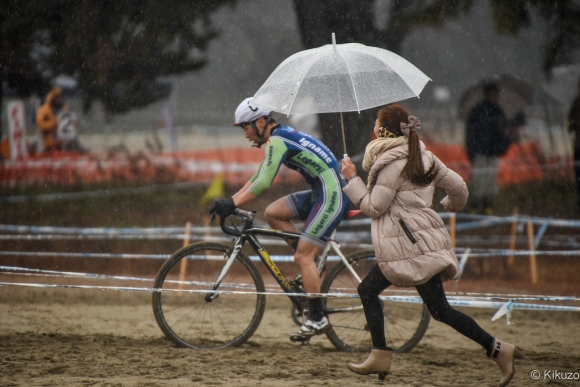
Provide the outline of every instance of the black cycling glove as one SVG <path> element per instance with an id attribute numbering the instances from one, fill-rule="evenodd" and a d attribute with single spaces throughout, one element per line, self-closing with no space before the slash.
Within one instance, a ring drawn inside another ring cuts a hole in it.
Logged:
<path id="1" fill-rule="evenodd" d="M 209 213 L 212 214 L 217 213 L 221 218 L 226 217 L 235 213 L 236 207 L 232 198 L 222 199 L 215 200 L 211 207 L 210 206 Z"/>

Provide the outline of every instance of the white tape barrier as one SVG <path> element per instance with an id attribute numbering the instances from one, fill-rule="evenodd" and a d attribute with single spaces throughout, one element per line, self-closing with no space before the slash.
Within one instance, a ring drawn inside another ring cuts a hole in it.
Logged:
<path id="1" fill-rule="evenodd" d="M 186 227 L 164 227 L 142 228 L 90 228 L 68 227 L 38 226 L 12 225 L 0 225 L 0 231 L 6 232 L 17 233 L 44 234 L 62 234 L 85 235 L 157 235 L 161 234 L 166 235 L 182 235 L 186 232 Z M 192 227 L 188 230 L 192 234 L 197 234 L 216 233 L 221 235 L 225 235 L 220 227 L 207 227 L 200 226 L 196 227 Z M 339 228 L 351 226 L 353 221 L 344 221 Z M 267 225 L 256 222 L 253 224 L 258 227 L 268 227 Z M 369 232 L 366 229 L 363 233 Z M 301 223 L 295 223 L 299 226 Z"/>
<path id="2" fill-rule="evenodd" d="M 51 252 L 2 251 L 1 251 L 0 256 L 27 257 L 51 257 L 74 258 L 131 259 L 167 259 L 171 256 L 167 254 L 128 254 L 124 253 L 120 254 L 108 253 L 73 253 Z M 461 251 L 465 258 L 462 257 L 460 261 L 460 270 L 462 260 L 464 269 L 467 258 L 478 258 L 507 257 L 512 256 L 517 257 L 522 256 L 529 257 L 532 253 L 536 256 L 564 256 L 575 257 L 580 256 L 580 250 L 562 251 L 536 251 L 520 250 L 516 251 L 512 250 L 496 250 L 489 252 L 483 252 L 477 253 L 472 250 L 465 257 L 465 252 Z M 295 257 L 287 255 L 271 255 L 270 258 L 276 262 L 293 262 Z M 338 256 L 328 256 L 328 261 L 335 261 L 339 260 Z M 258 256 L 253 255 L 249 258 L 254 261 L 261 261 Z M 209 259 L 223 259 L 216 257 L 208 256 L 202 258 Z"/>
<path id="3" fill-rule="evenodd" d="M 512 311 L 516 309 L 525 310 L 568 311 L 580 312 L 580 307 L 526 303 L 515 303 L 516 300 L 555 301 L 580 301 L 577 297 L 528 296 L 511 298 L 506 302 L 505 295 L 493 295 L 486 297 L 476 297 L 474 292 L 469 297 L 461 296 L 454 296 L 450 292 L 447 297 L 449 304 L 453 306 L 486 308 L 499 309 L 492 318 L 494 322 L 505 314 L 507 325 L 511 324 Z M 100 286 L 82 285 L 57 284 L 20 283 L 14 282 L 0 282 L 0 286 L 22 286 L 46 288 L 65 288 L 88 289 L 109 290 L 135 292 L 175 292 L 208 294 L 213 293 L 226 294 L 249 295 L 261 294 L 266 295 L 303 296 L 333 298 L 359 298 L 358 294 L 348 293 L 284 293 L 280 291 L 255 292 L 224 290 L 215 291 L 179 289 L 166 289 L 131 287 Z M 14 270 L 0 274 L 31 275 L 42 275 L 46 273 L 53 275 L 63 274 L 67 276 L 107 279 L 117 279 L 137 281 L 149 281 L 153 280 L 135 277 L 113 276 L 87 273 L 63 272 L 2 266 L 0 270 Z M 418 296 L 394 296 L 380 296 L 383 301 L 422 303 L 422 299 Z M 166 282 L 192 286 L 207 286 L 211 284 L 191 281 L 179 281 L 174 280 Z M 252 286 L 245 284 L 228 284 L 227 288 L 242 289 L 248 289 Z M 270 290 L 276 286 L 268 286 Z M 497 301 L 489 301 L 490 297 Z M 18 273 L 22 270 L 26 273 Z M 505 300 L 500 303 L 501 298 Z"/>
<path id="4" fill-rule="evenodd" d="M 31 241 L 46 240 L 178 240 L 193 239 L 197 242 L 205 241 L 206 242 L 223 242 L 221 243 L 231 242 L 232 237 L 225 236 L 222 232 L 221 236 L 202 236 L 179 234 L 172 235 L 160 234 L 134 235 L 116 234 L 75 235 L 61 234 L 27 234 L 23 235 L 19 234 L 0 234 L 0 240 L 27 240 Z M 357 249 L 365 249 L 374 247 L 369 243 L 358 243 L 352 242 L 362 239 L 355 235 L 345 238 L 340 238 L 344 243 L 348 243 L 349 247 Z M 287 243 L 279 238 L 270 238 L 266 237 L 260 239 L 261 244 L 267 246 L 287 246 Z"/>
<path id="5" fill-rule="evenodd" d="M 127 235 L 138 234 L 142 235 L 155 234 L 184 234 L 186 227 L 163 227 L 141 228 L 91 228 L 69 227 L 37 226 L 13 225 L 0 225 L 0 231 L 19 233 L 45 234 L 50 233 L 84 235 L 89 234 L 106 235 L 110 234 L 115 235 Z M 221 231 L 220 227 L 191 227 L 190 232 L 214 232 Z"/>
<path id="6" fill-rule="evenodd" d="M 67 278 L 79 278 L 79 276 L 66 274 L 52 274 L 30 273 L 10 272 L 0 273 L 0 274 L 27 277 L 39 277 L 48 278 L 52 277 Z M 87 277 L 85 278 L 100 279 L 108 279 L 128 281 L 133 281 L 154 282 L 154 279 L 130 277 L 114 276 L 100 276 L 98 277 Z M 165 280 L 165 283 L 174 283 L 174 284 L 191 286 L 209 288 L 213 283 L 194 281 Z M 223 288 L 234 289 L 245 289 L 251 292 L 254 286 L 242 283 L 238 284 L 229 283 Z M 269 285 L 265 285 L 265 288 L 273 292 L 280 289 L 280 286 Z M 284 293 L 278 292 L 281 294 L 286 294 Z"/>
<path id="7" fill-rule="evenodd" d="M 7 275 L 34 275 L 52 277 L 68 277 L 98 279 L 120 280 L 127 281 L 146 281 L 153 282 L 155 278 L 148 278 L 112 275 L 81 272 L 55 271 L 56 270 L 37 269 L 9 266 L 0 266 L 0 270 L 4 270 L 0 274 Z M 568 302 L 580 301 L 580 297 L 568 296 L 531 295 L 511 294 L 475 293 L 470 292 L 446 292 L 447 299 L 453 299 L 470 300 L 468 299 L 479 300 L 484 299 L 494 301 L 545 301 Z M 386 292 L 396 294 L 413 294 L 416 299 L 417 290 L 390 289 Z M 339 292 L 346 293 L 348 289 L 344 288 L 334 288 Z M 169 281 L 174 283 L 191 284 L 193 282 L 180 281 Z M 276 285 L 270 285 L 278 290 L 280 288 Z M 206 286 L 210 283 L 198 283 Z M 282 295 L 287 293 L 278 292 Z"/>
<path id="8" fill-rule="evenodd" d="M 102 253 L 69 253 L 47 252 L 34 252 L 12 251 L 0 251 L 0 256 L 43 257 L 81 258 L 99 258 L 122 259 L 161 259 L 165 260 L 171 257 L 170 255 L 160 254 L 124 254 Z M 270 257 L 272 261 L 281 262 L 294 262 L 294 256 L 272 255 Z M 195 256 L 191 255 L 190 258 L 201 259 L 223 260 L 223 256 L 215 256 L 209 255 L 205 256 Z M 341 259 L 337 256 L 328 256 L 326 261 L 337 261 Z M 261 261 L 260 257 L 253 255 L 248 257 L 253 261 Z"/>
<path id="9" fill-rule="evenodd" d="M 532 222 L 532 224 L 547 227 L 547 226 L 567 228 L 580 228 L 580 221 L 576 220 L 553 219 L 549 218 L 533 217 L 522 215 L 514 215 L 504 217 L 457 213 L 455 218 L 458 220 L 463 219 L 472 221 L 461 222 L 456 224 L 456 230 L 461 231 L 498 225 L 503 224 L 516 223 L 518 224 Z M 452 214 L 448 213 L 439 213 L 438 215 L 443 219 L 449 218 Z"/>
<path id="10" fill-rule="evenodd" d="M 525 256 L 527 257 L 533 254 L 536 256 L 570 256 L 574 257 L 576 256 L 580 256 L 580 250 L 558 251 L 554 251 L 550 250 L 546 251 L 517 250 L 494 250 L 486 252 L 474 252 L 474 249 L 470 249 L 469 258 L 481 258 L 494 257 Z"/>
<path id="11" fill-rule="evenodd" d="M 0 240 L 28 240 L 32 241 L 43 240 L 183 240 L 187 238 L 199 241 L 229 242 L 232 238 L 220 233 L 221 236 L 207 236 L 203 233 L 195 234 L 193 233 L 189 235 L 183 234 L 0 234 Z M 512 237 L 499 235 L 486 237 L 474 236 L 456 237 L 456 245 L 493 245 L 506 244 L 512 241 Z M 552 235 L 548 237 L 544 236 L 542 241 L 542 245 L 554 248 L 559 248 L 580 249 L 580 240 L 576 241 L 577 236 L 563 235 Z M 336 239 L 350 247 L 361 248 L 373 248 L 372 243 L 354 243 L 371 238 L 370 234 L 363 232 L 340 232 Z M 278 238 L 266 238 L 259 238 L 262 244 L 270 246 L 286 246 L 285 242 Z M 516 244 L 528 243 L 528 238 L 523 236 L 517 236 L 515 239 Z"/>
<path id="12" fill-rule="evenodd" d="M 346 293 L 292 293 L 270 292 L 252 292 L 221 290 L 212 291 L 192 289 L 164 289 L 132 287 L 100 286 L 60 284 L 40 284 L 30 283 L 0 282 L 0 286 L 16 286 L 46 288 L 61 288 L 84 289 L 111 290 L 115 291 L 140 292 L 183 293 L 214 294 L 247 295 L 295 296 L 300 297 L 306 296 L 311 297 L 340 298 L 359 298 L 358 294 Z M 510 303 L 511 310 L 519 309 L 524 310 L 567 311 L 580 312 L 580 307 L 550 305 L 523 303 Z M 471 307 L 499 309 L 493 317 L 496 317 L 505 303 L 501 302 L 468 300 L 459 300 L 449 299 L 449 305 L 463 307 Z M 380 298 L 384 301 L 415 303 L 423 303 L 422 299 L 418 296 L 413 297 L 397 296 L 381 296 Z"/>
<path id="13" fill-rule="evenodd" d="M 70 253 L 48 252 L 34 252 L 12 251 L 0 251 L 0 256 L 17 256 L 40 257 L 51 257 L 74 258 L 101 258 L 124 259 L 168 259 L 171 255 L 163 254 L 154 255 L 150 254 L 122 254 L 100 253 Z"/>
<path id="14" fill-rule="evenodd" d="M 126 188 L 108 189 L 93 191 L 70 192 L 47 194 L 0 197 L 0 203 L 16 203 L 39 202 L 49 202 L 59 200 L 72 200 L 79 199 L 100 198 L 124 195 L 146 194 L 173 189 L 188 189 L 208 186 L 202 182 L 186 182 L 167 185 L 161 185 L 141 187 Z"/>
<path id="15" fill-rule="evenodd" d="M 72 234 L 157 234 L 164 233 L 174 234 L 178 233 L 181 234 L 185 232 L 185 227 L 165 227 L 143 228 L 90 228 L 68 227 L 35 226 L 15 225 L 0 225 L 0 231 L 23 233 L 49 233 Z M 501 217 L 472 214 L 455 213 L 456 220 L 471 220 L 471 222 L 463 222 L 455 224 L 457 231 L 508 223 L 526 223 L 530 221 L 535 225 L 548 225 L 553 227 L 574 228 L 580 228 L 580 221 L 535 217 L 531 217 L 522 215 Z M 340 228 L 355 226 L 359 226 L 370 225 L 372 219 L 364 218 L 365 219 L 347 220 L 341 222 Z M 220 227 L 204 227 L 200 226 L 191 228 L 191 233 L 217 232 L 221 232 Z M 452 213 L 447 212 L 437 213 L 442 219 L 446 219 L 450 217 Z M 261 226 L 260 222 L 256 222 L 256 226 Z"/>
<path id="16" fill-rule="evenodd" d="M 49 234 L 66 234 L 85 235 L 89 234 L 108 235 L 150 235 L 150 237 L 133 237 L 141 239 L 172 239 L 161 234 L 177 234 L 185 239 L 185 227 L 126 228 L 83 228 L 26 226 L 18 225 L 0 225 L 0 231 L 15 233 Z M 530 222 L 541 227 L 534 239 L 536 249 L 549 226 L 557 227 L 580 228 L 580 221 L 521 216 L 513 216 L 501 217 L 459 213 L 455 215 L 457 219 L 472 220 L 456 224 L 456 231 L 460 231 L 516 222 L 520 228 L 526 223 Z M 337 238 L 345 243 L 360 242 L 362 237 L 368 238 L 368 231 L 360 231 L 350 232 L 340 231 Z M 224 238 L 220 227 L 194 227 L 189 230 L 191 234 L 200 234 L 217 233 Z M 349 220 L 343 221 L 338 229 L 348 227 L 365 226 L 370 224 L 370 219 Z M 550 246 L 580 247 L 580 242 L 571 241 L 569 235 L 565 242 L 549 241 Z M 461 243 L 470 244 L 481 242 L 477 236 L 466 236 L 461 238 Z M 19 239 L 28 239 L 33 240 L 36 238 L 29 236 L 9 236 L 1 235 L 0 240 Z M 438 214 L 443 218 L 447 218 L 452 215 L 446 212 Z M 366 243 L 364 248 L 370 248 L 370 244 Z M 44 239 L 42 236 L 35 239 Z M 96 237 L 86 237 L 91 239 Z M 256 225 L 260 226 L 259 221 Z"/>

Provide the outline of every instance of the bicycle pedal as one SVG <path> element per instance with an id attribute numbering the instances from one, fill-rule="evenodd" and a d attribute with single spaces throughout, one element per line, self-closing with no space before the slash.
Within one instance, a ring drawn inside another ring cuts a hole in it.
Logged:
<path id="1" fill-rule="evenodd" d="M 310 344 L 310 339 L 313 337 L 298 333 L 295 334 L 291 334 L 290 336 L 290 340 L 293 342 L 297 343 L 301 343 L 302 345 L 306 345 Z"/>

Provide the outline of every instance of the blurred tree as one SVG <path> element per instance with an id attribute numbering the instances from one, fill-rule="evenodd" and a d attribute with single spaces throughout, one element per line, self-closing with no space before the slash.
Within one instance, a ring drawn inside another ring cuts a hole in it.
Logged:
<path id="1" fill-rule="evenodd" d="M 355 42 L 384 48 L 396 53 L 400 52 L 404 40 L 415 28 L 422 27 L 439 28 L 448 21 L 467 14 L 475 4 L 475 0 L 392 0 L 388 1 L 368 0 L 293 0 L 297 14 L 300 31 L 303 43 L 306 48 L 318 47 L 330 43 L 331 32 L 336 33 L 338 43 L 348 43 Z M 499 33 L 515 35 L 522 29 L 531 26 L 530 12 L 534 8 L 544 22 L 549 24 L 551 32 L 544 44 L 544 71 L 547 77 L 552 68 L 559 65 L 569 64 L 573 53 L 580 45 L 580 4 L 573 0 L 491 0 L 490 4 L 496 28 Z M 377 109 L 371 109 L 360 113 L 344 113 L 346 135 L 349 153 L 355 154 L 363 151 L 368 139 L 367 134 L 373 128 Z M 335 154 L 341 155 L 343 147 L 341 136 L 335 135 L 340 129 L 340 120 L 337 114 L 322 114 L 320 118 L 320 126 L 324 141 Z M 387 9 L 382 20 L 375 14 L 377 3 L 387 4 Z"/>
<path id="2" fill-rule="evenodd" d="M 543 46 L 544 58 L 543 69 L 546 76 L 550 76 L 552 68 L 562 65 L 572 64 L 574 51 L 580 46 L 580 2 L 573 0 L 524 0 L 510 1 L 492 0 L 491 5 L 497 31 L 504 34 L 517 35 L 522 28 L 532 27 L 530 10 L 535 9 L 539 15 L 550 27 Z"/>
<path id="3" fill-rule="evenodd" d="M 22 98 L 36 92 L 43 96 L 50 86 L 50 81 L 55 75 L 66 74 L 75 77 L 82 92 L 83 108 L 87 111 L 96 100 L 101 102 L 107 114 L 121 113 L 150 104 L 165 97 L 170 93 L 171 85 L 158 79 L 164 76 L 198 70 L 206 63 L 204 53 L 210 40 L 217 36 L 217 31 L 211 26 L 210 15 L 224 4 L 233 4 L 236 0 L 63 0 L 41 1 L 36 0 L 20 1 L 4 1 L 0 11 L 0 53 L 0 85 L 6 85 Z"/>

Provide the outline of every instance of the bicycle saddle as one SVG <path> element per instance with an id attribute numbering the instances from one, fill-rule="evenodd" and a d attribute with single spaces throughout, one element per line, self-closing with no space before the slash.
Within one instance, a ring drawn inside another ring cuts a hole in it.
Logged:
<path id="1" fill-rule="evenodd" d="M 346 218 L 350 219 L 358 215 L 363 211 L 359 210 L 349 210 L 348 212 L 347 210 Z"/>

